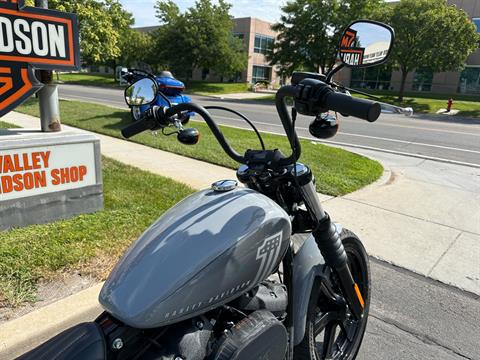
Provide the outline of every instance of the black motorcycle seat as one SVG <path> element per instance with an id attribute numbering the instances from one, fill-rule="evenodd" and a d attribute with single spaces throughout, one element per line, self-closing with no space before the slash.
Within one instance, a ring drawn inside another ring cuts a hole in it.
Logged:
<path id="1" fill-rule="evenodd" d="M 36 348 L 16 359 L 19 360 L 106 360 L 106 346 L 104 337 L 100 328 L 96 323 L 82 323 L 63 332 Z"/>

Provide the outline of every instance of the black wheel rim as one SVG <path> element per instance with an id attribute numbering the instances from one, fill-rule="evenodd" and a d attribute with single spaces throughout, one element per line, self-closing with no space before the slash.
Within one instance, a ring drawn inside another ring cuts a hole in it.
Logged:
<path id="1" fill-rule="evenodd" d="M 329 359 L 338 360 L 349 359 L 355 354 L 359 345 L 358 337 L 362 337 L 363 327 L 366 317 L 356 321 L 348 309 L 330 308 L 324 304 L 323 299 L 319 299 L 319 304 L 316 308 L 313 326 L 313 334 L 315 346 L 315 353 L 317 360 L 325 360 Z M 349 266 L 355 281 L 365 299 L 367 299 L 367 293 L 368 270 L 362 266 L 363 263 L 358 253 L 352 249 L 346 249 Z M 334 289 L 338 294 L 342 294 L 338 287 Z M 335 274 L 330 275 L 335 285 Z"/>

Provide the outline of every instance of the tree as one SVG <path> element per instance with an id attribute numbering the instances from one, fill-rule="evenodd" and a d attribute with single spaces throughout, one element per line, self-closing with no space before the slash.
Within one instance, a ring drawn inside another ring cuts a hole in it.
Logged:
<path id="1" fill-rule="evenodd" d="M 150 34 L 144 33 L 132 28 L 129 28 L 121 33 L 119 44 L 120 52 L 119 58 L 115 59 L 113 67 L 120 65 L 128 67 L 136 66 L 140 64 L 149 64 L 151 60 L 153 43 L 153 39 Z"/>
<path id="2" fill-rule="evenodd" d="M 132 15 L 124 10 L 122 6 L 118 0 L 84 0 L 80 1 L 72 0 L 49 0 L 49 8 L 68 12 L 77 13 L 79 20 L 81 55 L 84 62 L 92 64 L 105 64 L 110 61 L 117 58 L 121 55 L 120 43 L 121 39 L 121 34 L 125 32 L 134 22 Z"/>
<path id="3" fill-rule="evenodd" d="M 444 0 L 403 0 L 395 6 L 384 7 L 381 18 L 391 25 L 396 29 L 396 39 L 392 58 L 396 67 L 401 71 L 401 84 L 399 94 L 399 100 L 403 100 L 406 79 L 409 73 L 416 69 L 429 69 L 434 72 L 455 71 L 460 70 L 464 67 L 467 57 L 478 48 L 480 40 L 476 27 L 464 11 L 452 6 L 448 6 Z"/>
<path id="4" fill-rule="evenodd" d="M 232 18 L 229 14 L 231 6 L 223 0 L 219 0 L 217 5 L 210 0 L 198 0 L 193 7 L 182 13 L 173 1 L 156 1 L 157 18 L 161 21 L 161 27 L 154 33 L 156 53 L 161 65 L 166 65 L 178 74 L 188 78 L 195 68 L 212 70 L 222 76 L 231 76 L 247 67 L 247 56 L 244 50 L 241 40 L 235 38 L 232 33 L 234 24 Z"/>
<path id="5" fill-rule="evenodd" d="M 287 2 L 282 8 L 282 14 L 279 22 L 271 28 L 279 33 L 278 40 L 267 56 L 273 65 L 280 65 L 280 74 L 289 76 L 294 70 L 305 70 L 326 73 L 335 65 L 337 48 L 341 35 L 346 27 L 356 19 L 367 18 L 381 6 L 382 2 L 378 0 L 296 0 Z"/>
<path id="6" fill-rule="evenodd" d="M 160 1 L 155 5 L 156 11 L 156 15 L 160 22 L 160 27 L 152 34 L 153 40 L 153 52 L 156 56 L 151 62 L 158 70 L 162 69 L 168 69 L 174 72 L 178 76 L 184 78 L 189 78 L 193 70 L 194 61 L 192 55 L 187 53 L 190 49 L 190 45 L 184 32 L 188 27 L 187 20 L 178 7 L 173 1 Z"/>

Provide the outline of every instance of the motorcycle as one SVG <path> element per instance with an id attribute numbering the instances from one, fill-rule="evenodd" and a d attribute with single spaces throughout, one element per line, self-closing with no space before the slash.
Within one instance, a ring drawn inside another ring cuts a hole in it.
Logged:
<path id="1" fill-rule="evenodd" d="M 180 202 L 153 224 L 130 248 L 109 276 L 98 298 L 105 311 L 94 322 L 81 324 L 66 331 L 20 358 L 24 360 L 36 359 L 86 359 L 93 360 L 116 359 L 207 360 L 302 359 L 319 360 L 324 359 L 355 360 L 361 346 L 368 319 L 371 295 L 371 278 L 367 253 L 359 238 L 352 232 L 333 222 L 320 203 L 316 190 L 314 176 L 308 166 L 300 163 L 301 146 L 294 127 L 298 114 L 313 116 L 309 133 L 319 138 L 332 137 L 338 130 L 338 119 L 332 112 L 375 122 L 383 110 L 409 114 L 410 110 L 370 100 L 354 98 L 344 92 L 354 91 L 332 81 L 333 74 L 346 66 L 354 68 L 377 65 L 385 62 L 393 45 L 394 33 L 391 26 L 364 20 L 352 23 L 343 36 L 339 51 L 342 63 L 326 76 L 314 73 L 295 72 L 289 85 L 281 87 L 276 96 L 276 107 L 292 151 L 289 156 L 276 149 L 266 149 L 260 134 L 251 123 L 260 139 L 261 150 L 248 150 L 243 156 L 230 146 L 209 111 L 219 109 L 235 111 L 217 106 L 204 107 L 193 103 L 184 103 L 169 107 L 155 104 L 159 84 L 150 77 L 141 78 L 126 90 L 126 101 L 131 106 L 150 105 L 140 119 L 122 130 L 123 137 L 129 138 L 142 132 L 173 129 L 182 144 L 195 145 L 199 140 L 199 131 L 193 128 L 184 129 L 178 114 L 194 111 L 205 121 L 227 155 L 240 164 L 236 180 L 222 180 Z M 289 111 L 286 99 L 293 99 L 293 109 Z"/>
<path id="2" fill-rule="evenodd" d="M 187 103 L 192 101 L 190 97 L 182 94 L 185 89 L 184 83 L 176 79 L 170 71 L 163 71 L 157 76 L 142 70 L 124 68 L 121 72 L 122 78 L 130 85 L 144 78 L 149 78 L 153 80 L 157 83 L 158 95 L 152 104 L 134 105 L 129 105 L 131 112 L 132 118 L 134 121 L 138 121 L 144 112 L 153 104 L 159 106 L 166 106 L 170 107 L 182 103 Z M 185 125 L 187 124 L 194 113 L 190 112 L 182 114 L 180 121 Z"/>

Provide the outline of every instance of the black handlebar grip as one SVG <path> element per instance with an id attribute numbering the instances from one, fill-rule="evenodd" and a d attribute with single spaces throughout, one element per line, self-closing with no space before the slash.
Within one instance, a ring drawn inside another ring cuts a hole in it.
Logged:
<path id="1" fill-rule="evenodd" d="M 327 94 L 324 102 L 326 108 L 337 112 L 366 120 L 370 122 L 375 122 L 379 117 L 381 113 L 381 106 L 379 103 L 364 99 L 355 98 L 341 93 L 332 92 Z"/>
<path id="2" fill-rule="evenodd" d="M 147 117 L 142 117 L 142 118 L 130 125 L 126 127 L 121 130 L 122 135 L 126 138 L 129 138 L 134 136 L 142 132 L 147 130 L 152 129 L 152 120 Z"/>

